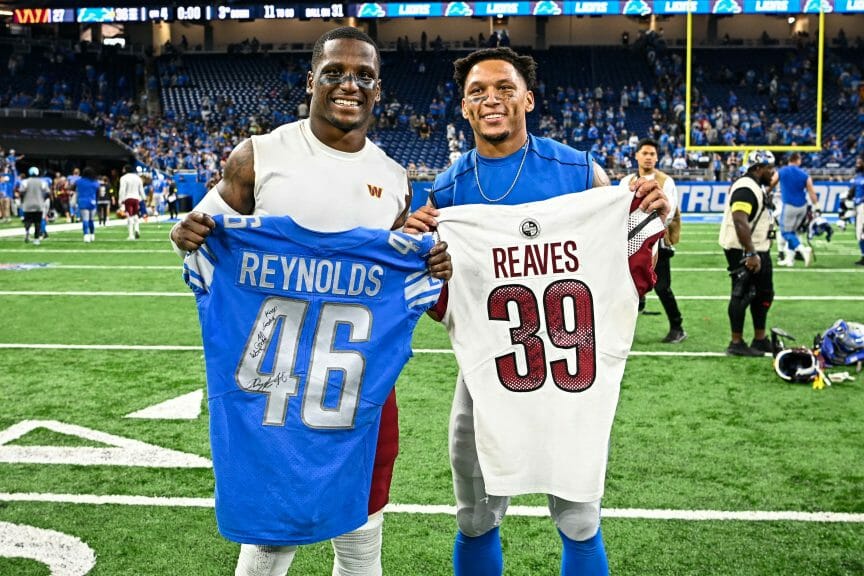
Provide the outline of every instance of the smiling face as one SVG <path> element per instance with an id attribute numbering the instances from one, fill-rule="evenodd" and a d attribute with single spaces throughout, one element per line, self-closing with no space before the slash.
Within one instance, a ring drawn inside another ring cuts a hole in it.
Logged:
<path id="1" fill-rule="evenodd" d="M 310 120 L 314 134 L 326 144 L 332 145 L 351 133 L 360 138 L 361 148 L 374 104 L 380 97 L 380 80 L 375 48 L 366 42 L 355 39 L 341 38 L 327 41 L 324 45 L 322 55 L 316 68 L 307 74 L 307 94 L 311 95 Z"/>
<path id="2" fill-rule="evenodd" d="M 478 148 L 482 154 L 489 156 L 507 155 L 521 147 L 527 138 L 526 114 L 534 109 L 534 95 L 527 88 L 525 80 L 511 63 L 503 60 L 483 60 L 474 65 L 465 78 L 462 105 L 462 116 L 468 120 L 473 130 Z"/>

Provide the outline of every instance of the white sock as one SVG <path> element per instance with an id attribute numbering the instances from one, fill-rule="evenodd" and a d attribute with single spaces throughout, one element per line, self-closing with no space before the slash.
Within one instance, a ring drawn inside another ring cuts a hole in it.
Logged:
<path id="1" fill-rule="evenodd" d="M 242 544 L 234 576 L 285 576 L 293 561 L 297 546 L 263 546 Z"/>
<path id="2" fill-rule="evenodd" d="M 369 517 L 368 522 L 356 530 L 332 539 L 331 541 L 335 554 L 332 576 L 382 576 L 381 556 L 383 512 L 379 511 Z"/>
<path id="3" fill-rule="evenodd" d="M 137 215 L 133 217 L 134 232 L 138 234 L 140 229 L 139 224 L 139 218 Z"/>
<path id="4" fill-rule="evenodd" d="M 134 237 L 134 232 L 132 216 L 128 214 L 127 219 L 127 225 L 129 232 L 129 238 Z"/>

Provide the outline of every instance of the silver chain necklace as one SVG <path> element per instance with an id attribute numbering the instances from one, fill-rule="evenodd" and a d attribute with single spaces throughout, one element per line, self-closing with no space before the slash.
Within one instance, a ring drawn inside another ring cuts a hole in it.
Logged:
<path id="1" fill-rule="evenodd" d="M 476 184 L 481 195 L 487 202 L 493 203 L 501 201 L 511 193 L 519 179 L 526 159 L 529 146 L 530 139 L 527 139 L 523 147 L 523 155 L 518 169 L 514 179 L 505 193 L 499 197 L 494 199 L 487 196 L 482 188 L 479 177 L 479 170 L 477 158 L 479 154 L 475 148 L 474 165 L 474 171 Z"/>

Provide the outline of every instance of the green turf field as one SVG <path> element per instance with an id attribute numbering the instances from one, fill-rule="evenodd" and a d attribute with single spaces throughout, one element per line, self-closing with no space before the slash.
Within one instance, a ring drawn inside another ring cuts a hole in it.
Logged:
<path id="1" fill-rule="evenodd" d="M 19 236 L 0 240 L 0 575 L 25 576 L 82 573 L 62 570 L 94 563 L 89 575 L 232 575 L 238 547 L 218 536 L 213 513 L 206 406 L 193 419 L 127 418 L 129 414 L 203 389 L 204 369 L 194 301 L 182 282 L 179 263 L 167 241 L 168 224 L 144 224 L 140 242 L 125 241 L 125 227 L 98 229 L 96 244 L 83 244 L 80 232 L 55 232 L 39 247 L 24 244 Z M 641 315 L 623 386 L 610 452 L 603 531 L 613 575 L 864 575 L 864 377 L 819 391 L 777 379 L 769 360 L 732 358 L 721 355 L 729 339 L 726 309 L 729 286 L 715 225 L 685 224 L 680 247 L 673 261 L 673 284 L 690 338 L 677 346 L 659 343 L 668 329 L 664 315 Z M 445 331 L 425 318 L 414 337 L 415 354 L 397 384 L 400 401 L 401 449 L 385 526 L 384 565 L 386 575 L 432 576 L 449 574 L 455 520 L 446 507 L 453 506 L 447 451 L 447 423 L 456 367 Z M 852 265 L 859 258 L 851 230 L 836 233 L 833 243 L 815 239 L 816 262 L 812 268 L 775 271 L 777 298 L 768 325 L 782 327 L 806 344 L 838 318 L 864 322 L 864 269 Z M 559 539 L 550 519 L 543 517 L 544 496 L 518 497 L 502 528 L 506 575 L 558 575 Z M 291 574 L 329 576 L 332 556 L 328 542 L 300 549 Z M 48 263 L 49 267 L 17 271 L 7 269 L 11 263 Z M 651 297 L 647 310 L 660 311 L 659 301 Z"/>

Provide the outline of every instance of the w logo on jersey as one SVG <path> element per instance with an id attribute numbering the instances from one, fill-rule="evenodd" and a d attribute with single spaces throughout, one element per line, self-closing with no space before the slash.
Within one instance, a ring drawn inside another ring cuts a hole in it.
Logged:
<path id="1" fill-rule="evenodd" d="M 381 198 L 383 187 L 375 186 L 371 184 L 367 184 L 367 186 L 370 196 L 377 198 Z"/>

